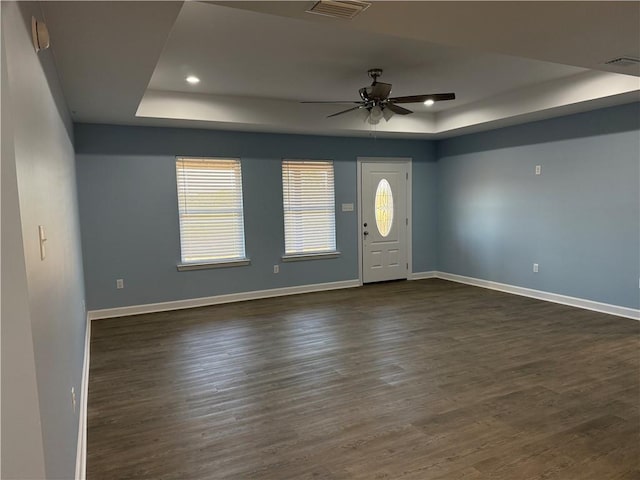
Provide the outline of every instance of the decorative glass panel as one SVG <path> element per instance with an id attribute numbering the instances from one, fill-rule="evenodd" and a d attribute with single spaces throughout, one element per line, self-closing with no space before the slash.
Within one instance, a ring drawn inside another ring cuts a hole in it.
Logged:
<path id="1" fill-rule="evenodd" d="M 375 197 L 375 217 L 377 229 L 382 237 L 387 237 L 391 230 L 393 222 L 394 212 L 393 194 L 389 182 L 383 178 L 380 181 L 377 187 Z"/>

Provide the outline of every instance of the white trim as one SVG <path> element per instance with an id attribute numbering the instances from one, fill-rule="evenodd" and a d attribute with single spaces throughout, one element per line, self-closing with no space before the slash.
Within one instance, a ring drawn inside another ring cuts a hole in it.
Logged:
<path id="1" fill-rule="evenodd" d="M 89 320 L 96 320 L 124 316 L 160 312 L 206 306 L 235 302 L 315 292 L 356 287 L 362 285 L 358 279 L 350 280 L 270 289 L 213 296 L 149 304 L 94 310 L 88 312 Z"/>
<path id="2" fill-rule="evenodd" d="M 280 258 L 284 262 L 293 262 L 311 260 L 330 259 L 337 258 L 341 256 L 341 252 L 337 251 L 330 251 L 332 252 L 301 254 L 296 254 L 284 255 Z"/>
<path id="3" fill-rule="evenodd" d="M 408 221 L 406 233 L 407 237 L 407 279 L 410 279 L 413 275 L 413 269 L 412 246 L 413 242 L 412 235 L 413 214 L 412 209 L 413 198 L 412 187 L 412 158 L 407 158 L 408 163 L 407 167 L 408 171 L 406 199 L 407 205 L 406 203 L 407 221 Z"/>
<path id="4" fill-rule="evenodd" d="M 580 308 L 636 320 L 640 320 L 640 310 L 579 298 L 537 290 L 475 278 L 437 271 L 434 276 L 442 279 L 475 286 L 504 292 Z"/>
<path id="5" fill-rule="evenodd" d="M 89 371 L 90 365 L 90 349 L 91 327 L 89 312 L 87 314 L 84 354 L 81 385 L 80 391 L 81 399 L 79 414 L 76 461 L 75 480 L 86 480 L 87 438 L 87 416 L 88 394 Z"/>
<path id="6" fill-rule="evenodd" d="M 360 285 L 363 285 L 363 237 L 362 214 L 362 163 L 402 163 L 407 165 L 407 172 L 408 174 L 406 196 L 406 211 L 408 222 L 406 234 L 407 258 L 408 267 L 407 272 L 407 280 L 412 279 L 413 275 L 412 270 L 412 225 L 413 221 L 412 212 L 412 157 L 357 157 L 357 200 L 358 204 L 357 208 L 358 224 L 358 268 Z"/>
<path id="7" fill-rule="evenodd" d="M 409 279 L 407 280 L 420 280 L 425 279 L 436 278 L 438 272 L 434 271 L 428 271 L 424 272 L 418 272 L 412 273 Z"/>
<path id="8" fill-rule="evenodd" d="M 177 271 L 186 271 L 206 269 L 220 268 L 224 268 L 250 265 L 250 258 L 243 258 L 245 259 L 234 260 L 212 261 L 208 262 L 186 263 L 181 263 L 177 264 Z"/>
<path id="9" fill-rule="evenodd" d="M 357 161 L 356 199 L 357 203 L 356 207 L 357 213 L 357 219 L 358 223 L 357 228 L 358 242 L 357 249 L 358 255 L 358 273 L 360 286 L 363 286 L 363 260 L 362 217 L 362 203 L 361 199 L 362 195 L 362 188 L 361 184 L 362 178 L 362 165 L 361 158 L 358 156 Z"/>

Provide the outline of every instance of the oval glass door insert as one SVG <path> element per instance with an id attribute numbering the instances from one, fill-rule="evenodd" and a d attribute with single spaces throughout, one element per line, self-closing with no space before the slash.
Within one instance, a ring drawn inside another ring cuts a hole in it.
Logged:
<path id="1" fill-rule="evenodd" d="M 390 184 L 384 177 L 378 184 L 375 196 L 375 217 L 377 229 L 382 237 L 387 237 L 391 230 L 393 222 L 394 212 L 394 207 L 393 196 Z"/>

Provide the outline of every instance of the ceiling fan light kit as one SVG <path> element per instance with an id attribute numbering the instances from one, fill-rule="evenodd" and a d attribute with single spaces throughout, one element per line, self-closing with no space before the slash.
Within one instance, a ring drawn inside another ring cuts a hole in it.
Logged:
<path id="1" fill-rule="evenodd" d="M 446 101 L 455 99 L 455 93 L 446 93 L 430 94 L 396 97 L 389 97 L 393 85 L 388 83 L 378 82 L 378 78 L 382 75 L 383 71 L 381 68 L 373 68 L 368 70 L 368 74 L 373 80 L 371 85 L 362 88 L 358 91 L 361 101 L 320 101 L 300 102 L 304 103 L 354 104 L 357 105 L 330 115 L 327 118 L 333 117 L 357 110 L 366 109 L 369 113 L 366 120 L 369 124 L 374 125 L 378 124 L 383 117 L 387 122 L 394 114 L 403 115 L 407 115 L 414 112 L 397 104 L 412 103 L 423 103 L 429 107 L 438 101 Z"/>
<path id="2" fill-rule="evenodd" d="M 368 118 L 368 122 L 373 125 L 374 125 L 378 124 L 383 117 L 383 110 L 380 105 L 375 105 L 370 109 Z"/>

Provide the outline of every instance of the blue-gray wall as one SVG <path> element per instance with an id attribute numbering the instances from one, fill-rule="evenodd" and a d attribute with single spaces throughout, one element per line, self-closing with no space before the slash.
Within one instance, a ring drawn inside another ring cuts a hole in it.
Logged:
<path id="1" fill-rule="evenodd" d="M 161 302 L 283 287 L 358 279 L 357 235 L 357 210 L 343 213 L 339 208 L 342 203 L 356 203 L 356 157 L 361 156 L 378 156 L 411 157 L 413 161 L 413 245 L 413 271 L 432 271 L 436 266 L 435 206 L 436 192 L 435 188 L 436 168 L 433 142 L 422 141 L 265 134 L 182 129 L 132 127 L 79 124 L 75 127 L 77 175 L 88 309 L 98 309 Z M 179 233 L 175 175 L 175 155 L 241 157 L 243 178 L 246 248 L 251 266 L 178 272 L 176 266 L 180 259 Z M 337 248 L 342 254 L 339 258 L 285 263 L 280 265 L 280 274 L 273 274 L 273 265 L 279 263 L 284 246 L 281 175 L 282 158 L 333 160 L 335 172 Z M 125 288 L 120 290 L 115 288 L 117 278 L 124 278 Z"/>
<path id="2" fill-rule="evenodd" d="M 75 160 L 71 121 L 58 80 L 52 50 L 34 51 L 31 33 L 32 17 L 42 20 L 43 14 L 39 2 L 1 2 L 1 98 L 2 108 L 1 149 L 1 195 L 2 199 L 1 232 L 2 243 L 1 302 L 2 331 L 1 340 L 1 479 L 74 479 L 75 472 L 86 326 L 80 231 L 76 191 Z M 45 258 L 41 260 L 38 235 L 38 225 L 44 225 L 47 237 Z M 76 391 L 77 409 L 72 406 L 72 388 Z"/>
<path id="3" fill-rule="evenodd" d="M 640 273 L 640 104 L 636 103 L 454 138 L 438 142 L 438 270 L 447 272 L 633 308 L 640 307 L 638 284 Z M 534 175 L 536 165 L 542 165 L 542 175 Z M 539 263 L 539 273 L 533 273 L 532 263 Z"/>
<path id="4" fill-rule="evenodd" d="M 337 212 L 337 241 L 341 258 L 281 264 L 281 274 L 271 273 L 283 252 L 283 231 L 280 163 L 282 158 L 330 159 L 335 161 L 336 203 L 356 203 L 356 157 L 361 156 L 400 156 L 413 158 L 413 273 L 437 270 L 632 308 L 640 307 L 638 284 L 640 273 L 640 104 L 636 103 L 439 141 L 395 140 L 245 133 L 184 129 L 75 125 L 76 153 L 87 301 L 91 310 L 291 286 L 357 279 L 357 212 Z M 180 257 L 174 159 L 176 155 L 228 156 L 242 158 L 244 191 L 246 244 L 251 266 L 184 272 L 175 270 Z M 115 279 L 125 278 L 125 290 L 115 290 Z M 532 263 L 540 264 L 540 273 L 532 273 Z M 542 165 L 542 175 L 535 176 L 535 165 Z"/>

